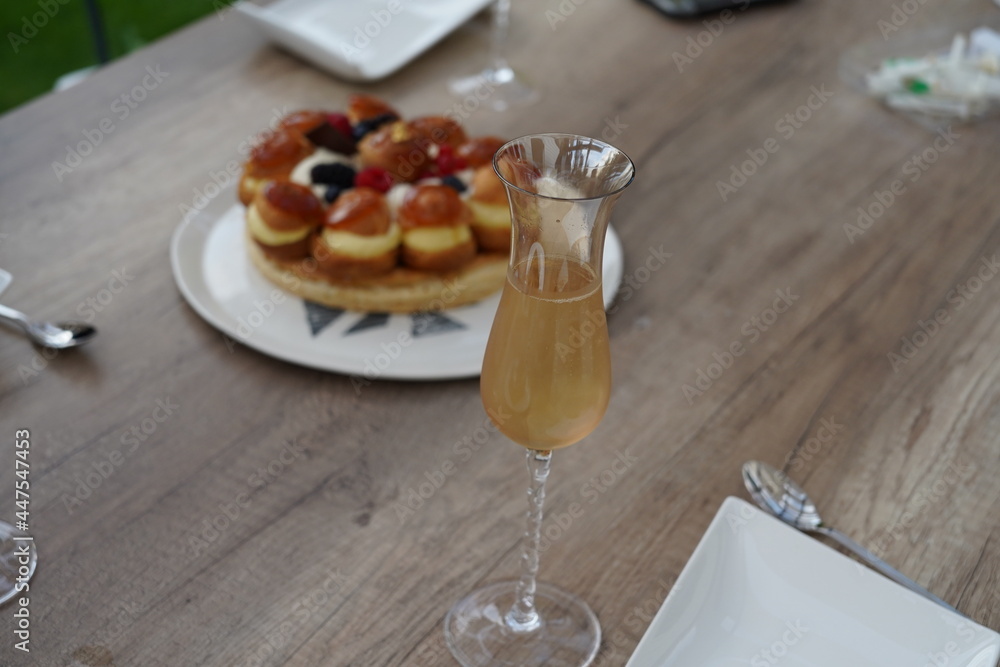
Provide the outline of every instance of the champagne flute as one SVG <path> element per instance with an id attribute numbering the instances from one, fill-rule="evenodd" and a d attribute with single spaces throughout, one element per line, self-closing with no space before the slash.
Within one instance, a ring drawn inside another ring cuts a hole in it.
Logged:
<path id="1" fill-rule="evenodd" d="M 496 111 L 503 111 L 515 106 L 523 106 L 536 102 L 539 97 L 538 91 L 518 76 L 508 63 L 505 55 L 510 19 L 511 0 L 495 0 L 492 9 L 490 44 L 490 61 L 486 68 L 476 74 L 450 79 L 449 88 L 453 95 L 463 98 L 474 95 L 477 101 L 483 101 L 482 94 L 484 90 L 488 95 L 483 103 Z"/>
<path id="2" fill-rule="evenodd" d="M 481 396 L 486 409 L 504 435 L 526 448 L 531 483 L 520 580 L 491 584 L 466 596 L 451 609 L 445 622 L 446 644 L 464 667 L 511 665 L 581 666 L 590 664 L 597 652 L 601 637 L 598 619 L 583 600 L 552 585 L 537 582 L 543 503 L 553 450 L 580 442 L 598 425 L 609 403 L 611 379 L 610 356 L 601 280 L 604 238 L 613 206 L 634 175 L 634 166 L 625 154 L 604 142 L 568 133 L 525 136 L 506 144 L 495 155 L 494 166 L 507 190 L 513 226 L 512 248 L 507 280 L 489 338 L 481 376 Z"/>

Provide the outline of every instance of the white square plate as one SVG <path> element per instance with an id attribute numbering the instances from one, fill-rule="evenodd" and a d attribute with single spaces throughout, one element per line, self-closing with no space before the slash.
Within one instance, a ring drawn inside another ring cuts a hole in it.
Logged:
<path id="1" fill-rule="evenodd" d="M 930 602 L 739 499 L 727 497 L 629 661 L 627 667 L 921 667 L 995 667 L 1000 656 L 1000 635 Z"/>
<path id="2" fill-rule="evenodd" d="M 287 49 L 333 74 L 352 81 L 372 81 L 391 74 L 416 57 L 488 5 L 491 0 L 424 0 L 417 2 L 409 0 L 281 0 L 262 7 L 243 0 L 233 5 L 235 9 L 253 21 L 267 36 Z"/>

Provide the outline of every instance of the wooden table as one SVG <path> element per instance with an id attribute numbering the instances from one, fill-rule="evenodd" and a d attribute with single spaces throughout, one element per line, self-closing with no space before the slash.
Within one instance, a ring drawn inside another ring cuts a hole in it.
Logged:
<path id="1" fill-rule="evenodd" d="M 725 496 L 744 496 L 738 468 L 751 457 L 783 465 L 804 483 L 833 522 L 983 625 L 1000 629 L 1000 307 L 994 259 L 1000 247 L 1000 131 L 994 121 L 939 138 L 849 89 L 837 76 L 838 55 L 851 43 L 880 37 L 893 3 L 805 1 L 734 14 L 721 26 L 669 22 L 639 3 L 559 2 L 515 3 L 513 57 L 545 88 L 543 102 L 528 111 L 497 115 L 479 109 L 464 122 L 475 134 L 561 130 L 607 137 L 634 157 L 639 175 L 616 209 L 631 288 L 610 320 L 615 385 L 610 410 L 591 439 L 556 455 L 547 508 L 551 517 L 582 501 L 584 512 L 551 543 L 542 560 L 542 578 L 584 595 L 602 621 L 605 637 L 599 665 L 622 665 Z M 449 665 L 441 624 L 450 603 L 480 584 L 516 574 L 526 480 L 521 451 L 496 434 L 475 451 L 456 444 L 482 434 L 485 420 L 475 380 L 422 383 L 377 382 L 357 393 L 346 377 L 291 366 L 228 342 L 184 303 L 172 280 L 167 248 L 182 211 L 277 110 L 341 105 L 356 90 L 265 44 L 237 16 L 225 11 L 111 65 L 74 89 L 35 101 L 0 118 L 0 264 L 17 278 L 2 301 L 45 318 L 91 317 L 102 333 L 88 349 L 51 356 L 6 329 L 0 333 L 3 519 L 14 518 L 14 432 L 31 431 L 31 527 L 41 559 L 30 589 L 31 655 L 13 649 L 13 607 L 4 607 L 0 663 L 7 665 Z M 472 67 L 486 46 L 480 18 L 395 76 L 363 89 L 384 96 L 409 115 L 448 111 L 444 79 Z M 920 7 L 889 40 L 961 14 L 996 11 L 991 2 L 978 0 Z M 449 463 L 455 470 L 411 515 L 398 510 Z M 84 139 L 99 144 L 66 174 L 53 167 Z M 652 271 L 642 268 L 659 249 L 672 255 Z M 858 227 L 859 206 L 873 217 Z"/>

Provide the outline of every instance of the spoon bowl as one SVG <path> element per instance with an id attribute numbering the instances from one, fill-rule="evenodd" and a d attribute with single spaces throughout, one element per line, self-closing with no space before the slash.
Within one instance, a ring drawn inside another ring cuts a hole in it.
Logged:
<path id="1" fill-rule="evenodd" d="M 744 464 L 742 471 L 744 483 L 756 503 L 790 525 L 805 531 L 813 531 L 823 525 L 822 519 L 815 505 L 804 490 L 783 472 L 765 463 L 757 461 L 750 461 Z"/>
<path id="2" fill-rule="evenodd" d="M 97 329 L 88 324 L 77 322 L 66 322 L 52 323 L 44 322 L 35 324 L 27 333 L 33 341 L 45 347 L 56 349 L 62 349 L 79 346 L 88 342 L 97 334 Z"/>
<path id="3" fill-rule="evenodd" d="M 0 304 L 0 319 L 18 327 L 35 343 L 44 347 L 52 349 L 64 349 L 78 346 L 87 343 L 97 335 L 97 329 L 88 324 L 77 322 L 66 322 L 54 323 L 33 321 L 24 314 L 12 308 Z"/>

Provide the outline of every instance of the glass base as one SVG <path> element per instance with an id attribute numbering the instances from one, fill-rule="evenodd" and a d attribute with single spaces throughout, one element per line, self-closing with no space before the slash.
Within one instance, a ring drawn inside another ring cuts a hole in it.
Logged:
<path id="1" fill-rule="evenodd" d="M 601 635 L 599 622 L 587 604 L 577 597 L 554 586 L 543 583 L 536 584 L 535 605 L 542 624 L 536 630 L 515 633 L 503 620 L 515 601 L 516 580 L 492 584 L 473 592 L 454 605 L 445 619 L 445 641 L 452 654 L 463 667 L 539 666 L 554 667 L 584 667 L 591 664 L 598 652 Z"/>
<path id="2" fill-rule="evenodd" d="M 16 531 L 13 526 L 5 522 L 0 521 L 0 605 L 9 600 L 18 593 L 17 586 L 18 582 L 27 582 L 34 573 L 37 562 L 37 556 L 33 540 L 15 540 L 14 537 L 20 537 L 24 534 Z"/>
<path id="3" fill-rule="evenodd" d="M 503 111 L 513 107 L 529 105 L 539 100 L 539 91 L 519 77 L 509 66 L 498 68 L 488 68 L 476 74 L 449 80 L 449 89 L 454 96 L 473 100 L 477 106 L 481 104 L 496 111 Z"/>

